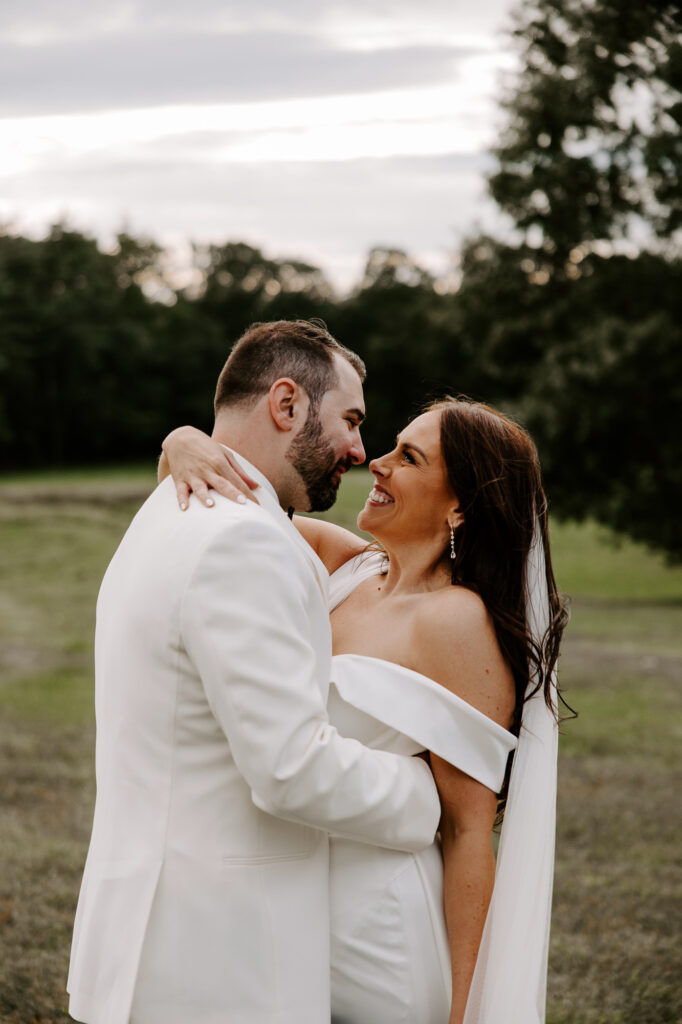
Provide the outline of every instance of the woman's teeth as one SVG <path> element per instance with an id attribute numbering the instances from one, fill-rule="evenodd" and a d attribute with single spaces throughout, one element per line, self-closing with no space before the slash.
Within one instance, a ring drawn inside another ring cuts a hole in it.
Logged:
<path id="1" fill-rule="evenodd" d="M 386 504 L 393 503 L 393 499 L 386 494 L 380 491 L 373 489 L 370 493 L 369 497 L 371 501 L 381 504 Z"/>

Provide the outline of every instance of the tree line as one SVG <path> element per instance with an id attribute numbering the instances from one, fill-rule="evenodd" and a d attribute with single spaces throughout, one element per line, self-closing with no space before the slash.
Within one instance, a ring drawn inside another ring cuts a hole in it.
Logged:
<path id="1" fill-rule="evenodd" d="M 488 186 L 510 224 L 506 237 L 473 236 L 461 247 L 457 288 L 446 287 L 404 252 L 379 247 L 370 252 L 363 277 L 349 295 L 337 296 L 319 268 L 292 260 L 270 258 L 243 241 L 194 248 L 196 280 L 190 289 L 173 287 L 164 269 L 164 254 L 154 242 L 120 234 L 115 252 L 104 252 L 93 238 L 58 224 L 44 239 L 34 240 L 6 231 L 0 235 L 0 465 L 6 468 L 53 466 L 154 457 L 166 432 L 183 421 L 210 428 L 212 388 L 231 345 L 250 322 L 267 319 L 320 317 L 338 339 L 356 349 L 368 365 L 366 447 L 373 454 L 390 448 L 395 433 L 428 397 L 460 392 L 502 407 L 527 425 L 538 442 L 553 510 L 558 516 L 593 517 L 680 560 L 682 545 L 677 512 L 682 494 L 679 436 L 682 410 L 682 262 L 678 245 L 682 219 L 682 54 L 679 5 L 644 2 L 623 7 L 614 0 L 526 0 L 517 8 L 515 35 L 520 51 L 520 71 L 506 90 L 505 119 Z"/>

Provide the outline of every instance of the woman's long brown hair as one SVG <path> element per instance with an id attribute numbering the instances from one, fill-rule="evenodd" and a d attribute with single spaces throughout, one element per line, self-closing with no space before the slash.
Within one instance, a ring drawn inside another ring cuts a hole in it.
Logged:
<path id="1" fill-rule="evenodd" d="M 562 634 L 568 619 L 566 604 L 558 592 L 551 561 L 549 541 L 547 500 L 543 489 L 538 452 L 528 433 L 511 419 L 489 406 L 463 398 L 447 397 L 429 405 L 425 411 L 440 410 L 440 442 L 449 482 L 464 518 L 454 533 L 456 556 L 452 572 L 452 583 L 474 591 L 481 597 L 493 621 L 500 649 L 513 674 L 516 696 L 512 730 L 518 736 L 525 701 L 541 687 L 546 703 L 556 715 L 552 675 L 556 666 Z M 526 562 L 538 523 L 545 554 L 550 620 L 545 636 L 538 643 L 528 629 L 526 610 Z M 499 816 L 503 812 L 510 771 L 500 796 Z"/>

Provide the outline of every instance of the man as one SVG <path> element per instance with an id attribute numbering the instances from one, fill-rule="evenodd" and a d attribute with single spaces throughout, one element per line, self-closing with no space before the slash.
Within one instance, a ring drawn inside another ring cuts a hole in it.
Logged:
<path id="1" fill-rule="evenodd" d="M 439 817 L 438 797 L 427 766 L 419 758 L 400 758 L 340 737 L 329 724 L 325 709 L 332 649 L 326 599 L 326 572 L 282 510 L 329 507 L 345 469 L 365 459 L 358 429 L 364 414 L 361 361 L 318 326 L 304 322 L 279 322 L 254 326 L 238 341 L 218 380 L 214 437 L 234 449 L 244 469 L 258 483 L 257 502 L 233 503 L 217 495 L 212 513 L 194 499 L 185 513 L 178 510 L 171 480 L 163 481 L 135 517 L 107 571 L 98 599 L 96 645 L 97 799 L 93 831 L 75 925 L 69 984 L 72 1017 L 93 1024 L 329 1024 L 328 871 L 327 832 L 398 849 L 419 849 L 432 841 Z"/>

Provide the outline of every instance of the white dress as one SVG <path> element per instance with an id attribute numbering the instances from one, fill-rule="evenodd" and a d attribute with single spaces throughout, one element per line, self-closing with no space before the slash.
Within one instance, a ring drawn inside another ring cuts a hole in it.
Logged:
<path id="1" fill-rule="evenodd" d="M 447 1024 L 451 997 L 450 958 L 443 906 L 442 856 L 437 842 L 417 856 L 332 837 L 330 883 L 332 1024 Z M 335 656 L 328 706 L 331 721 L 342 735 L 353 737 L 373 748 L 410 755 L 430 750 L 497 792 L 501 788 L 509 752 L 517 745 L 515 736 L 426 676 L 382 659 L 348 654 Z M 380 571 L 383 555 L 362 555 L 341 567 L 330 579 L 330 606 L 332 611 L 359 583 Z"/>

